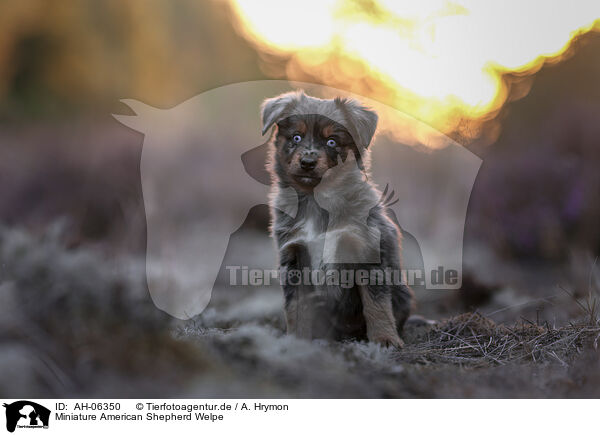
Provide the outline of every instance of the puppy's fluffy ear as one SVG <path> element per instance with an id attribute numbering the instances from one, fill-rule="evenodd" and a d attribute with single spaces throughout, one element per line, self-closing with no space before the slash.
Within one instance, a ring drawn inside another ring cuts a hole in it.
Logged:
<path id="1" fill-rule="evenodd" d="M 266 99 L 261 106 L 262 128 L 262 134 L 264 135 L 272 125 L 282 119 L 284 114 L 292 108 L 304 94 L 301 90 L 297 92 L 293 92 L 285 93 L 273 98 Z"/>
<path id="2" fill-rule="evenodd" d="M 376 112 L 364 106 L 360 103 L 351 99 L 345 99 L 335 98 L 336 103 L 340 108 L 349 122 L 352 129 L 351 133 L 360 146 L 367 148 L 369 145 L 376 131 L 378 120 L 378 116 Z"/>

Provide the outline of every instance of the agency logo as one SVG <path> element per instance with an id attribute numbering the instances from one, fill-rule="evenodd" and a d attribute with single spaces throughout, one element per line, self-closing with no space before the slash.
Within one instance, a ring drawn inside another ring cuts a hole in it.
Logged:
<path id="1" fill-rule="evenodd" d="M 6 428 L 10 433 L 14 432 L 16 428 L 24 428 L 28 429 L 43 428 L 48 428 L 50 415 L 51 411 L 43 406 L 31 401 L 22 400 L 7 404 L 2 405 L 6 408 Z"/>
<path id="2" fill-rule="evenodd" d="M 244 268 L 266 270 L 276 265 L 275 252 L 268 240 L 253 238 L 257 246 L 269 246 L 269 252 L 257 249 L 243 259 L 243 250 L 235 250 L 238 230 L 244 225 L 252 210 L 275 196 L 269 170 L 270 136 L 265 136 L 273 122 L 262 123 L 260 107 L 266 99 L 300 88 L 313 97 L 329 98 L 337 97 L 354 99 L 371 108 L 379 117 L 376 136 L 370 145 L 374 170 L 368 180 L 354 180 L 353 190 L 364 190 L 364 185 L 389 186 L 390 195 L 370 196 L 366 202 L 346 201 L 342 213 L 334 213 L 339 207 L 340 197 L 327 194 L 339 184 L 339 176 L 358 167 L 358 162 L 350 158 L 327 171 L 314 191 L 314 198 L 320 209 L 327 212 L 328 220 L 322 250 L 324 264 L 379 264 L 380 235 L 369 222 L 374 207 L 384 204 L 388 215 L 400 228 L 403 238 L 403 268 L 415 272 L 415 285 L 428 290 L 456 290 L 462 287 L 463 234 L 470 195 L 482 162 L 480 158 L 450 138 L 407 114 L 373 100 L 336 89 L 306 83 L 279 81 L 255 81 L 228 85 L 202 93 L 169 109 L 159 109 L 134 100 L 122 100 L 134 114 L 113 116 L 121 123 L 144 134 L 140 171 L 147 228 L 146 275 L 151 298 L 158 308 L 179 319 L 188 319 L 202 312 L 210 302 L 213 286 L 227 282 L 227 266 L 240 264 Z M 294 219 L 298 212 L 298 195 L 293 187 L 281 187 L 272 205 Z M 360 251 L 334 249 L 338 244 L 336 229 L 351 223 L 360 229 L 354 235 L 363 240 Z M 345 128 L 351 133 L 356 129 L 353 123 Z"/>

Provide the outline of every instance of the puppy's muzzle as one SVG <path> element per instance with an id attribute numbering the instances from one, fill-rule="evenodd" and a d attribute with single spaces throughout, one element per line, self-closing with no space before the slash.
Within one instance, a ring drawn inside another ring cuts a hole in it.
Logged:
<path id="1" fill-rule="evenodd" d="M 308 171 L 314 170 L 317 164 L 317 159 L 318 158 L 314 157 L 304 156 L 306 157 L 302 157 L 300 161 L 300 165 L 303 170 Z"/>

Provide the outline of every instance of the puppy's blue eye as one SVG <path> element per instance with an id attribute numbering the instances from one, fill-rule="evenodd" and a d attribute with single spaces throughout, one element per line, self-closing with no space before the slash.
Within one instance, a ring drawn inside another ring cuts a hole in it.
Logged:
<path id="1" fill-rule="evenodd" d="M 337 142 L 333 139 L 328 139 L 327 144 L 327 146 L 332 147 L 332 148 L 337 146 Z"/>
<path id="2" fill-rule="evenodd" d="M 294 135 L 292 139 L 293 141 L 293 142 L 297 143 L 301 142 L 302 138 L 300 135 Z"/>

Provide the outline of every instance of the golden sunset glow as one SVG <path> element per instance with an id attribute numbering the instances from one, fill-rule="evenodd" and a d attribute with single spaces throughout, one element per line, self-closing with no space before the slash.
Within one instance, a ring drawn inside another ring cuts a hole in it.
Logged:
<path id="1" fill-rule="evenodd" d="M 264 68 L 292 80 L 315 80 L 326 85 L 337 87 L 384 102 L 445 132 L 455 131 L 462 119 L 487 119 L 506 102 L 511 93 L 501 75 L 511 72 L 526 76 L 534 73 L 546 62 L 563 60 L 574 37 L 600 27 L 600 1 L 547 2 L 514 0 L 496 1 L 471 0 L 418 2 L 385 0 L 357 1 L 320 0 L 296 2 L 241 0 L 230 0 L 239 32 L 255 44 L 263 54 Z M 526 88 L 512 97 L 521 97 L 528 92 Z M 286 59 L 283 68 L 274 59 Z"/>

